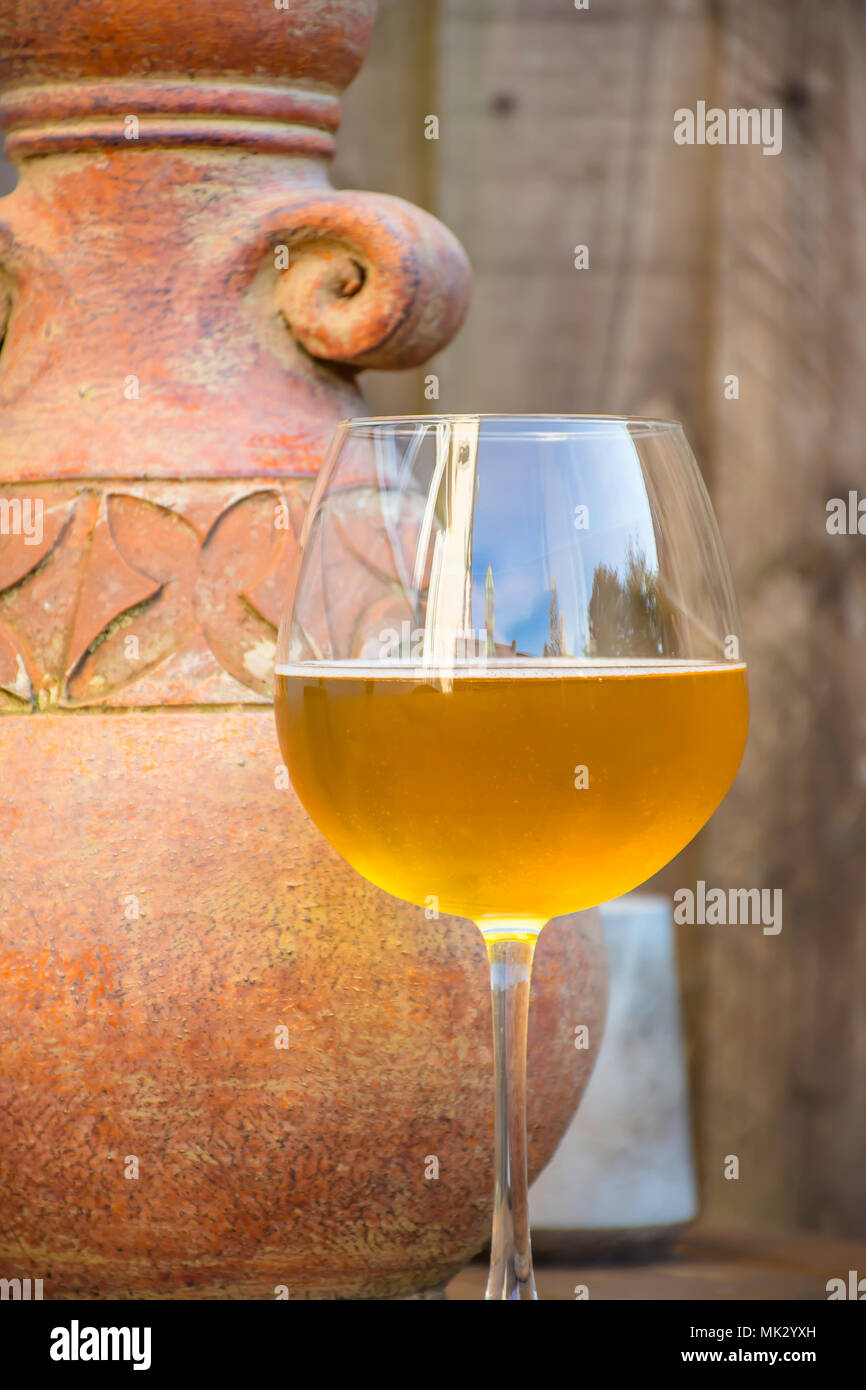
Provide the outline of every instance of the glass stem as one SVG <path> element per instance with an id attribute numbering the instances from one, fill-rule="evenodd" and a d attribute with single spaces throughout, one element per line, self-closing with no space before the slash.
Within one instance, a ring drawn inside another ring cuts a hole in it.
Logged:
<path id="1" fill-rule="evenodd" d="M 495 1083 L 495 1180 L 490 1272 L 485 1296 L 487 1300 L 537 1300 L 532 1264 L 528 1206 L 526 1114 L 527 1039 L 531 977 L 536 931 L 520 933 L 493 928 L 485 922 L 484 932 L 490 966 L 493 1026 Z"/>

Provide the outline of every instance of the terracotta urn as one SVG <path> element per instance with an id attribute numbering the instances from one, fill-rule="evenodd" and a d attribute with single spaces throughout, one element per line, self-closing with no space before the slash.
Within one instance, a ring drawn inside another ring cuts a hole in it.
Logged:
<path id="1" fill-rule="evenodd" d="M 374 18 L 373 0 L 231 0 L 88 0 L 31 6 L 0 0 L 0 120 L 20 182 L 0 206 L 0 1239 L 0 1277 L 43 1278 L 45 1298 L 398 1296 L 434 1288 L 484 1243 L 490 1200 L 492 1111 L 490 1019 L 483 942 L 468 922 L 436 921 L 368 886 L 329 849 L 299 807 L 281 769 L 269 697 L 277 620 L 306 498 L 336 420 L 363 411 L 356 372 L 421 362 L 449 341 L 465 313 L 469 269 L 459 244 L 435 219 L 393 197 L 333 191 L 327 178 L 342 90 L 359 68 Z M 593 1053 L 574 1049 L 577 1024 L 599 1041 L 606 986 L 599 923 L 592 915 L 553 924 L 542 936 L 533 995 L 530 1124 L 535 1168 L 551 1156 L 585 1086 Z M 335 583 L 388 585 L 350 535 Z"/>

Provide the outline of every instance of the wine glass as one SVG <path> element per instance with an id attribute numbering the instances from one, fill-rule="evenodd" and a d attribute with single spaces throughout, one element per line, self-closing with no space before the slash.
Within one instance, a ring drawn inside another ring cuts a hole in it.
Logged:
<path id="1" fill-rule="evenodd" d="M 537 935 L 551 917 L 602 903 L 639 885 L 676 855 L 709 819 L 735 777 L 747 735 L 748 699 L 732 585 L 711 504 L 680 424 L 672 421 L 628 418 L 464 415 L 352 419 L 341 423 L 312 493 L 277 649 L 276 717 L 282 752 L 297 793 L 316 825 L 344 858 L 377 886 L 426 909 L 432 931 L 439 911 L 474 919 L 484 938 L 490 963 L 495 1065 L 495 1177 L 489 1299 L 535 1299 L 527 1202 L 525 1091 L 530 972 Z"/>

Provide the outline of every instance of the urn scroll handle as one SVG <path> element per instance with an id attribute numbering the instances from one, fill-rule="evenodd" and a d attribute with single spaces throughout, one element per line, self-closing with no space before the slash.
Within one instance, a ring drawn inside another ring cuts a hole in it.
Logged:
<path id="1" fill-rule="evenodd" d="M 386 195 L 352 192 L 327 192 L 305 197 L 289 209 L 278 210 L 271 220 L 278 273 L 277 304 L 293 336 L 312 356 L 355 368 L 397 369 L 419 365 L 444 347 L 459 330 L 469 299 L 470 269 L 464 250 L 451 232 L 434 217 L 399 198 Z"/>

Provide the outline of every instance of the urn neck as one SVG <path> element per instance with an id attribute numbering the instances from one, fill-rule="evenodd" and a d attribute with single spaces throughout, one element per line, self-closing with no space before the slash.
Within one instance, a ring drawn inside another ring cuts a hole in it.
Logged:
<path id="1" fill-rule="evenodd" d="M 334 136 L 340 122 L 340 102 L 333 92 L 298 84 L 273 86 L 252 82 L 190 81 L 160 77 L 98 80 L 13 87 L 0 95 L 0 126 L 5 134 L 7 156 L 14 162 L 33 156 L 106 149 L 164 146 L 189 146 L 244 149 L 258 152 L 329 159 L 334 154 Z"/>

